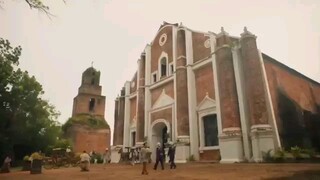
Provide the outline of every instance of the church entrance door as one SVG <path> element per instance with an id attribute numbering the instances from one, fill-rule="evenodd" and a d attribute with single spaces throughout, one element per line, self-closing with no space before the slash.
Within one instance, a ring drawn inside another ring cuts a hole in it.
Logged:
<path id="1" fill-rule="evenodd" d="M 153 162 L 155 162 L 156 158 L 156 147 L 158 142 L 160 143 L 163 148 L 166 142 L 167 144 L 168 140 L 168 129 L 167 125 L 163 122 L 159 122 L 155 124 L 154 125 L 152 128 L 152 140 L 150 148 L 151 148 L 152 152 L 152 157 L 151 157 Z"/>

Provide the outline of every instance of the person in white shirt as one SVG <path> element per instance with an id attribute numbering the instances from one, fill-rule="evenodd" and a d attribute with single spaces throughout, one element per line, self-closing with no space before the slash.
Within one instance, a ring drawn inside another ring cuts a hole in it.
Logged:
<path id="1" fill-rule="evenodd" d="M 90 157 L 86 152 L 87 151 L 83 151 L 83 152 L 80 156 L 81 160 L 79 161 L 81 161 L 80 168 L 81 166 L 81 171 L 89 171 Z"/>
<path id="2" fill-rule="evenodd" d="M 103 161 L 104 167 L 105 169 L 105 165 L 110 162 L 110 152 L 108 148 L 107 147 L 103 155 Z"/>

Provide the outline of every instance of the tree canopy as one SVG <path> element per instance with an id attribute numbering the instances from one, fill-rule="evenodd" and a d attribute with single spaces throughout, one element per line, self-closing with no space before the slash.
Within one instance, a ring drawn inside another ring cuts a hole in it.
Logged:
<path id="1" fill-rule="evenodd" d="M 3 156 L 7 153 L 14 154 L 16 158 L 20 159 L 25 155 L 38 150 L 45 151 L 49 146 L 53 146 L 57 141 L 57 137 L 61 136 L 61 126 L 57 120 L 59 113 L 51 103 L 41 97 L 44 93 L 41 85 L 34 76 L 30 76 L 28 72 L 24 71 L 19 68 L 19 59 L 22 49 L 20 46 L 16 47 L 12 47 L 9 41 L 0 38 L 0 155 Z"/>

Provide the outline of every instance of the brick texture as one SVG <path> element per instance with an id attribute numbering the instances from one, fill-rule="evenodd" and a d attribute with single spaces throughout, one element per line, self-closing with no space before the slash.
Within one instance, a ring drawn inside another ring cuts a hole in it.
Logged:
<path id="1" fill-rule="evenodd" d="M 197 106 L 203 100 L 207 93 L 210 98 L 215 99 L 214 82 L 213 76 L 212 63 L 210 63 L 194 71 L 195 75 L 196 90 L 197 102 Z"/>
<path id="2" fill-rule="evenodd" d="M 219 161 L 220 159 L 220 151 L 218 150 L 204 150 L 203 153 L 200 153 L 200 161 Z"/>
<path id="3" fill-rule="evenodd" d="M 235 77 L 233 65 L 233 61 L 231 51 L 231 49 L 227 48 L 222 48 L 216 53 L 217 69 L 217 77 L 219 86 L 220 102 L 221 115 L 222 123 L 222 127 L 225 128 L 236 127 L 240 127 L 240 118 L 239 111 L 238 98 L 236 88 Z M 219 37 L 218 42 L 220 39 Z"/>
<path id="4" fill-rule="evenodd" d="M 168 61 L 170 64 L 173 60 L 173 50 L 172 31 L 172 26 L 167 26 L 162 29 L 155 38 L 151 46 L 151 73 L 152 73 L 158 70 L 158 61 L 162 51 L 166 52 L 168 55 Z M 165 33 L 167 34 L 167 39 L 164 45 L 162 46 L 159 45 L 159 39 L 161 36 L 161 35 Z"/>
<path id="5" fill-rule="evenodd" d="M 168 108 L 160 111 L 154 112 L 151 114 L 151 123 L 158 119 L 163 119 L 167 120 L 171 125 L 172 123 L 172 108 Z"/>
<path id="6" fill-rule="evenodd" d="M 170 82 L 169 82 L 163 85 L 151 90 L 150 93 L 151 91 L 151 101 L 152 107 L 156 101 L 159 97 L 162 92 L 163 89 L 165 89 L 166 94 L 172 98 L 174 99 L 174 85 L 172 81 Z"/>
<path id="7" fill-rule="evenodd" d="M 205 41 L 209 39 L 209 36 L 204 36 L 206 35 L 202 33 L 192 32 L 192 38 L 193 52 L 193 56 L 194 62 L 196 62 L 209 56 L 211 52 L 211 48 L 206 48 L 204 44 L 205 44 Z"/>

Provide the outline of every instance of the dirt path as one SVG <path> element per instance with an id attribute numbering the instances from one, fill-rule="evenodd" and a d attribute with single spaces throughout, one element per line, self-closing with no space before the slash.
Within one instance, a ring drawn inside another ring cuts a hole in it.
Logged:
<path id="1" fill-rule="evenodd" d="M 141 175 L 141 165 L 134 165 L 136 166 L 113 164 L 107 165 L 105 169 L 104 169 L 103 165 L 91 165 L 90 172 L 80 172 L 80 168 L 63 168 L 51 170 L 47 170 L 43 169 L 43 174 L 31 175 L 30 172 L 26 172 L 18 171 L 7 174 L 0 174 L 0 180 L 55 180 L 57 179 L 62 180 L 66 179 L 77 180 L 96 180 L 115 179 L 119 180 L 126 179 L 134 180 L 141 179 L 181 180 L 179 179 L 188 180 L 199 180 L 212 179 L 216 180 L 221 179 L 244 179 L 248 180 L 255 179 L 310 179 L 311 177 L 314 179 L 320 179 L 320 164 L 207 164 L 193 163 L 191 164 L 178 164 L 178 168 L 175 170 L 170 170 L 167 165 L 165 170 L 161 170 L 159 169 L 156 171 L 152 169 L 152 163 L 148 167 L 149 175 Z M 284 178 L 289 177 L 291 178 Z"/>

